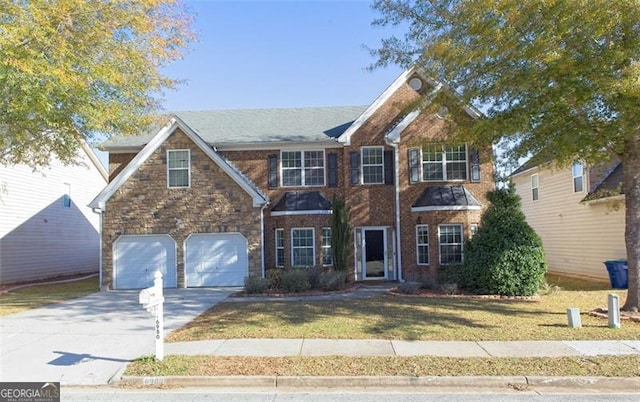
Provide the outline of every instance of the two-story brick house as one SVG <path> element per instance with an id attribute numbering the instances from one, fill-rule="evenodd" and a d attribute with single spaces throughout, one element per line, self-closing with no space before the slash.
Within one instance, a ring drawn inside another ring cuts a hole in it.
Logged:
<path id="1" fill-rule="evenodd" d="M 172 115 L 168 125 L 142 136 L 113 138 L 102 146 L 110 154 L 110 182 L 91 204 L 102 220 L 102 287 L 107 288 L 137 288 L 149 285 L 156 268 L 164 271 L 167 286 L 180 287 L 243 285 L 246 275 L 263 275 L 267 269 L 332 265 L 330 220 L 334 195 L 344 198 L 350 209 L 353 232 L 352 277 L 357 280 L 399 280 L 435 277 L 440 266 L 462 262 L 465 242 L 479 222 L 482 209 L 487 205 L 486 192 L 494 187 L 491 146 L 479 150 L 467 145 L 448 145 L 444 119 L 436 113 L 429 113 L 419 105 L 422 94 L 442 90 L 442 86 L 422 76 L 414 66 L 403 73 L 369 106 L 179 112 Z M 466 108 L 470 120 L 479 117 L 474 110 Z"/>

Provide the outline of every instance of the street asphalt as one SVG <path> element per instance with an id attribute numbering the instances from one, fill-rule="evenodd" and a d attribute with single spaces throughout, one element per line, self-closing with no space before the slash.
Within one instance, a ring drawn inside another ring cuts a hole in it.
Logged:
<path id="1" fill-rule="evenodd" d="M 138 302 L 138 291 L 112 291 L 96 293 L 80 298 L 0 318 L 0 381 L 39 381 L 60 382 L 64 385 L 105 385 L 120 380 L 125 367 L 130 361 L 143 355 L 153 355 L 155 348 L 155 320 Z M 165 344 L 165 355 L 270 356 L 309 356 L 332 355 L 355 356 L 413 356 L 418 355 L 460 357 L 540 357 L 618 355 L 640 355 L 640 341 L 531 341 L 507 342 L 487 341 L 465 342 L 378 340 L 282 339 L 229 339 Z M 212 306 L 224 300 L 240 302 L 243 298 L 227 298 L 238 288 L 209 288 L 205 289 L 171 289 L 165 291 L 165 335 L 182 326 Z M 129 383 L 143 385 L 171 384 L 176 385 L 203 384 L 236 386 L 282 384 L 286 379 L 268 377 L 222 377 L 205 379 L 165 378 L 124 378 Z M 354 378 L 291 378 L 289 382 L 309 386 L 315 381 L 319 384 L 335 384 L 353 383 Z M 539 382 L 583 384 L 603 384 L 604 379 L 541 378 Z M 360 379 L 366 384 L 413 383 L 421 379 L 380 377 Z M 339 295 L 333 297 L 369 297 L 386 291 L 385 287 L 364 287 L 353 293 Z M 461 382 L 463 378 L 425 378 L 426 383 L 443 382 Z M 516 381 L 512 378 L 487 378 L 481 381 Z M 634 386 L 640 385 L 640 379 L 625 379 Z M 533 380 L 523 377 L 518 379 L 527 383 Z M 468 380 L 479 384 L 478 376 Z M 287 300 L 300 300 L 299 296 Z"/>

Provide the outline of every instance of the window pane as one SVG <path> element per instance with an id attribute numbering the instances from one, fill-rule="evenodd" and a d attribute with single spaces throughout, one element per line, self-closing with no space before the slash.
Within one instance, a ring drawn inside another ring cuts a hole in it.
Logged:
<path id="1" fill-rule="evenodd" d="M 182 170 L 169 170 L 169 187 L 188 187 L 189 183 L 189 174 L 188 170 L 180 169 Z"/>
<path id="2" fill-rule="evenodd" d="M 364 166 L 364 164 L 362 168 L 363 178 L 363 183 L 368 184 L 378 184 L 383 183 L 383 166 Z"/>
<path id="3" fill-rule="evenodd" d="M 383 164 L 383 148 L 362 148 L 363 156 L 363 164 Z"/>
<path id="4" fill-rule="evenodd" d="M 324 169 L 313 168 L 315 169 L 305 169 L 305 185 L 310 186 L 320 186 L 324 185 Z"/>
<path id="5" fill-rule="evenodd" d="M 282 167 L 285 168 L 298 168 L 302 166 L 301 153 L 299 152 L 282 152 Z"/>
<path id="6" fill-rule="evenodd" d="M 440 262 L 442 265 L 455 264 L 460 264 L 463 260 L 463 250 L 462 229 L 462 225 L 439 225 L 439 240 Z"/>
<path id="7" fill-rule="evenodd" d="M 429 254 L 428 225 L 420 225 L 416 227 L 417 256 L 417 263 L 421 265 L 429 265 Z"/>
<path id="8" fill-rule="evenodd" d="M 466 162 L 457 162 L 453 163 L 447 162 L 447 180 L 466 180 L 467 173 L 466 170 Z"/>
<path id="9" fill-rule="evenodd" d="M 331 228 L 322 228 L 322 253 L 323 265 L 327 266 L 333 264 L 332 258 L 331 237 Z"/>
<path id="10" fill-rule="evenodd" d="M 441 163 L 429 163 L 431 162 L 423 164 L 423 181 L 442 181 L 444 177 L 443 174 L 443 167 Z"/>
<path id="11" fill-rule="evenodd" d="M 283 186 L 302 186 L 302 170 L 296 169 L 290 169 L 284 170 L 283 168 L 282 174 Z"/>
<path id="12" fill-rule="evenodd" d="M 312 167 L 324 167 L 324 155 L 323 151 L 306 151 L 305 154 L 305 167 L 309 168 Z"/>

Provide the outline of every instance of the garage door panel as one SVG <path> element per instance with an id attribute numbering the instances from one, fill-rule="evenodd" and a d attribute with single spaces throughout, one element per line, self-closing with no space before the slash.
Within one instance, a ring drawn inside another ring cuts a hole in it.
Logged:
<path id="1" fill-rule="evenodd" d="M 186 253 L 185 263 L 187 283 L 188 287 L 237 286 L 244 286 L 244 279 L 248 273 L 247 241 L 241 234 L 233 233 L 220 233 L 218 234 L 195 234 L 190 236 L 186 243 Z"/>
<path id="2" fill-rule="evenodd" d="M 138 289 L 152 286 L 155 272 L 159 269 L 163 275 L 164 287 L 171 288 L 176 287 L 176 259 L 175 242 L 171 237 L 163 235 L 151 236 L 134 236 L 126 235 L 119 238 L 114 245 L 114 289 Z"/>

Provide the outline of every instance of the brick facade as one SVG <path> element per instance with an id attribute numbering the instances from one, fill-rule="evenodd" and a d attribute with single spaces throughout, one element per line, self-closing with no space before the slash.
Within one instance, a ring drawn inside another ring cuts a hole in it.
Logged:
<path id="1" fill-rule="evenodd" d="M 327 143 L 325 151 L 325 178 L 327 154 L 336 153 L 338 166 L 338 182 L 336 187 L 317 186 L 269 188 L 269 157 L 274 155 L 281 159 L 280 149 L 264 150 L 223 150 L 217 151 L 240 170 L 270 200 L 264 211 L 264 248 L 261 254 L 261 234 L 260 207 L 252 207 L 252 199 L 232 178 L 225 173 L 182 132 L 173 133 L 164 143 L 109 200 L 103 216 L 103 285 L 110 286 L 112 279 L 112 243 L 122 234 L 169 234 L 177 242 L 178 286 L 184 286 L 183 246 L 185 239 L 192 233 L 239 232 L 247 239 L 249 244 L 249 275 L 260 275 L 263 262 L 267 270 L 275 267 L 275 229 L 284 228 L 284 266 L 291 267 L 291 228 L 315 228 L 315 262 L 318 267 L 322 264 L 321 241 L 322 227 L 330 227 L 330 214 L 272 216 L 271 209 L 288 191 L 318 191 L 329 201 L 337 194 L 345 199 L 351 210 L 351 223 L 354 233 L 364 228 L 375 228 L 386 231 L 389 269 L 388 279 L 398 279 L 397 261 L 401 260 L 403 280 L 420 280 L 426 276 L 435 279 L 439 268 L 438 226 L 442 224 L 462 224 L 465 238 L 470 235 L 470 225 L 480 223 L 481 210 L 448 210 L 412 213 L 411 206 L 429 186 L 464 186 L 485 208 L 488 203 L 486 192 L 494 188 L 491 146 L 480 150 L 481 178 L 480 182 L 462 181 L 409 183 L 408 149 L 425 143 L 447 139 L 447 131 L 443 120 L 432 114 L 421 115 L 402 132 L 397 151 L 385 142 L 385 136 L 419 99 L 420 95 L 405 83 L 399 87 L 351 137 L 349 144 Z M 350 178 L 350 154 L 368 146 L 378 146 L 395 154 L 399 168 L 399 181 L 393 184 L 352 185 Z M 187 189 L 168 189 L 166 183 L 166 149 L 191 149 L 191 187 Z M 416 254 L 416 225 L 429 225 L 429 265 L 418 265 Z M 130 162 L 135 154 L 110 154 L 111 180 Z M 396 184 L 399 190 L 400 208 L 400 232 L 396 226 Z M 323 149 L 301 145 L 298 152 Z M 357 267 L 355 259 L 362 256 L 351 253 L 350 266 Z M 401 250 L 395 250 L 397 243 L 395 236 L 399 236 Z M 353 244 L 353 251 L 362 246 Z"/>

